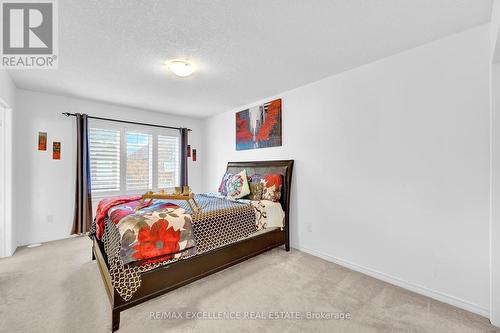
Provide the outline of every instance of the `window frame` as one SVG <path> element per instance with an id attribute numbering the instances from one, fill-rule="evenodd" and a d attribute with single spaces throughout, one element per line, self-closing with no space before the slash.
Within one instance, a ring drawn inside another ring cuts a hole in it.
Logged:
<path id="1" fill-rule="evenodd" d="M 178 130 L 165 128 L 159 128 L 155 127 L 123 123 L 116 123 L 95 119 L 89 120 L 88 128 L 96 128 L 114 130 L 120 130 L 120 163 L 119 176 L 120 180 L 119 184 L 120 188 L 118 191 L 104 191 L 96 192 L 92 191 L 92 200 L 125 195 L 139 195 L 144 193 L 147 191 L 158 191 L 158 135 L 167 136 L 174 136 L 179 138 L 179 155 L 180 155 L 181 150 L 180 145 L 180 134 Z M 145 190 L 127 190 L 127 132 L 148 134 L 152 136 L 152 188 Z M 180 156 L 179 156 L 178 163 L 178 171 L 180 174 Z M 180 175 L 178 175 L 176 181 L 180 182 Z M 164 188 L 167 190 L 172 190 L 169 188 Z"/>

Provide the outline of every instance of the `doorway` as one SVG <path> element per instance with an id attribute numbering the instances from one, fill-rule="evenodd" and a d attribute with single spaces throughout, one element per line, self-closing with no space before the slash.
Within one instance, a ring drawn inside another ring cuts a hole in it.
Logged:
<path id="1" fill-rule="evenodd" d="M 5 154 L 6 148 L 5 122 L 6 116 L 6 109 L 0 104 L 0 258 L 8 255 L 7 246 L 7 234 L 6 217 L 5 210 L 6 206 L 5 202 L 6 194 L 6 158 Z"/>
<path id="2" fill-rule="evenodd" d="M 12 134 L 12 111 L 7 104 L 0 98 L 0 258 L 12 255 L 15 249 L 14 242 L 13 243 L 14 235 L 11 216 L 12 196 L 12 140 L 11 142 Z"/>

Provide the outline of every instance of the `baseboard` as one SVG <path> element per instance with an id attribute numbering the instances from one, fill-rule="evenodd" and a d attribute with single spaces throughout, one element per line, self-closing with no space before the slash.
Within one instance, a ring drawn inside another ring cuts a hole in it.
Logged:
<path id="1" fill-rule="evenodd" d="M 338 258 L 332 256 L 322 252 L 291 244 L 292 248 L 315 256 L 342 266 L 397 286 L 414 292 L 434 299 L 457 307 L 485 317 L 489 319 L 489 310 L 478 305 L 450 295 L 427 288 L 381 272 Z"/>
<path id="2" fill-rule="evenodd" d="M 17 249 L 17 246 L 13 245 L 15 246 L 12 246 L 11 252 L 10 256 L 13 256 L 15 253 Z"/>
<path id="3" fill-rule="evenodd" d="M 37 240 L 25 241 L 20 241 L 18 245 L 18 247 L 23 247 L 32 244 L 36 243 L 40 243 L 42 244 L 57 241 L 62 240 L 79 237 L 81 235 L 68 235 L 64 236 L 60 236 L 55 238 L 42 238 Z"/>
<path id="4" fill-rule="evenodd" d="M 3 258 L 7 258 L 13 256 L 17 248 L 18 247 L 14 247 L 10 248 L 6 247 L 4 252 L 0 252 L 0 259 Z"/>

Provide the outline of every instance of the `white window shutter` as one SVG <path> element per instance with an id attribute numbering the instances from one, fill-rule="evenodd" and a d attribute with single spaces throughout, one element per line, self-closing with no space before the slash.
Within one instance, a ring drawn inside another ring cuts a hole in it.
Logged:
<path id="1" fill-rule="evenodd" d="M 152 189 L 153 185 L 153 167 L 152 163 L 153 157 L 153 144 L 152 135 L 143 133 L 127 132 L 126 135 L 126 146 L 127 144 L 126 153 L 126 183 L 127 191 L 146 190 Z"/>
<path id="2" fill-rule="evenodd" d="M 90 160 L 91 184 L 93 192 L 107 192 L 120 191 L 120 131 L 116 130 L 95 128 L 90 128 L 88 134 Z"/>
<path id="3" fill-rule="evenodd" d="M 174 136 L 158 135 L 158 184 L 158 189 L 171 189 L 179 184 L 180 165 L 179 138 L 178 136 Z"/>

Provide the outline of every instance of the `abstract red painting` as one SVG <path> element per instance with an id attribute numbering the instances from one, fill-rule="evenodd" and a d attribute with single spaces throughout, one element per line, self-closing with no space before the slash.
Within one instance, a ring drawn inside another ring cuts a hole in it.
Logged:
<path id="1" fill-rule="evenodd" d="M 282 106 L 281 99 L 277 99 L 270 102 L 247 109 L 236 113 L 236 150 L 242 150 L 280 146 L 282 145 L 281 114 Z"/>

